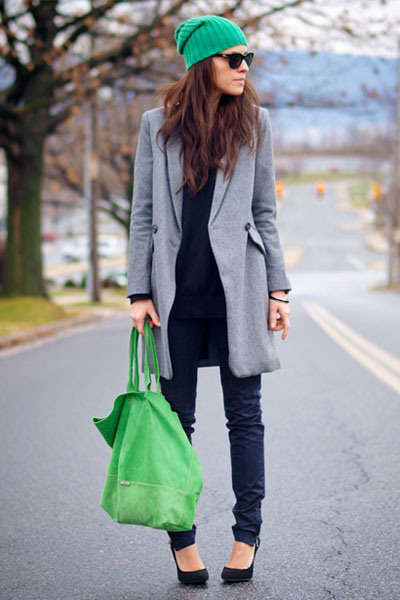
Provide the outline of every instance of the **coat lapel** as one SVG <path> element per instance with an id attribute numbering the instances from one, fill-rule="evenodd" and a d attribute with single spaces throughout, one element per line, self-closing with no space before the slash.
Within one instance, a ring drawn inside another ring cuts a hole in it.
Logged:
<path id="1" fill-rule="evenodd" d="M 210 214 L 209 223 L 212 223 L 216 216 L 223 200 L 225 195 L 226 190 L 230 180 L 230 176 L 224 182 L 224 173 L 223 169 L 219 168 L 217 172 L 214 191 Z M 225 154 L 221 161 L 225 168 L 226 162 L 226 156 Z"/>
<path id="2" fill-rule="evenodd" d="M 168 143 L 167 150 L 167 165 L 170 188 L 171 198 L 177 224 L 180 230 L 182 230 L 182 217 L 183 189 L 176 193 L 182 182 L 182 172 L 179 159 L 180 146 L 181 142 L 180 138 L 175 138 Z M 220 207 L 226 191 L 230 178 L 224 181 L 223 169 L 218 169 L 216 177 L 215 185 L 209 221 L 211 223 L 214 219 Z M 226 154 L 221 161 L 225 167 L 226 161 Z"/>
<path id="3" fill-rule="evenodd" d="M 175 137 L 169 141 L 167 147 L 167 165 L 170 189 L 170 193 L 176 220 L 179 229 L 182 230 L 182 212 L 183 190 L 176 193 L 182 182 L 182 173 L 180 165 L 179 156 L 181 140 Z"/>
<path id="4" fill-rule="evenodd" d="M 222 169 L 218 169 L 217 173 L 215 186 L 212 204 L 210 214 L 209 223 L 212 223 L 216 217 L 224 199 L 226 196 L 227 189 L 230 182 L 235 176 L 235 173 L 240 173 L 240 169 L 248 169 L 247 165 L 248 157 L 250 156 L 248 146 L 243 144 L 239 149 L 239 155 L 233 174 L 231 175 L 224 181 L 224 169 L 226 165 L 226 153 L 221 160 L 223 167 Z"/>

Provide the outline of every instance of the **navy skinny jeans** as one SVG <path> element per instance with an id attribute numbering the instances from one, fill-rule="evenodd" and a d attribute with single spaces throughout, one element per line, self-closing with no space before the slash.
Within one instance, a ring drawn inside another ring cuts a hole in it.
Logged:
<path id="1" fill-rule="evenodd" d="M 264 454 L 264 428 L 260 403 L 261 397 L 261 374 L 243 378 L 234 377 L 228 365 L 228 349 L 226 319 L 222 318 L 190 318 L 174 319 L 170 318 L 168 327 L 169 343 L 173 372 L 173 378 L 169 380 L 161 377 L 160 381 L 163 394 L 177 413 L 190 442 L 194 431 L 197 382 L 197 364 L 206 328 L 217 344 L 220 363 L 220 377 L 222 386 L 226 423 L 229 433 L 233 490 L 236 498 L 233 514 L 236 521 L 232 528 L 235 540 L 253 545 L 259 533 L 262 521 L 261 512 L 261 502 L 265 495 Z M 178 550 L 195 543 L 196 524 L 191 530 L 180 532 L 168 532 L 174 548 Z"/>

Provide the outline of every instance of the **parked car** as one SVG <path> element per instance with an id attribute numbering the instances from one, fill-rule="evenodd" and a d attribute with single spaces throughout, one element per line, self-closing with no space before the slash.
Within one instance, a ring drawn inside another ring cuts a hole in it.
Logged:
<path id="1" fill-rule="evenodd" d="M 63 247 L 62 250 L 63 257 L 67 260 L 74 261 L 86 260 L 89 255 L 89 239 L 86 237 L 80 237 L 67 242 Z M 124 240 L 113 237 L 100 237 L 98 240 L 98 253 L 100 257 L 105 258 L 123 255 L 126 250 L 126 245 Z"/>
<path id="2" fill-rule="evenodd" d="M 113 237 L 106 237 L 98 239 L 98 252 L 101 257 L 108 257 L 119 256 L 123 255 L 126 251 L 126 244 L 124 239 Z"/>
<path id="3" fill-rule="evenodd" d="M 42 232 L 41 237 L 42 241 L 55 241 L 57 238 L 57 234 L 54 232 L 52 231 Z"/>

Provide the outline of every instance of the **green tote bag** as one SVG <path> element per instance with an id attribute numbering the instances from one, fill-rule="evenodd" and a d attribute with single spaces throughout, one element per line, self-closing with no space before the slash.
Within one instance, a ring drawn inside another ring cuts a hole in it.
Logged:
<path id="1" fill-rule="evenodd" d="M 145 320 L 144 351 L 144 367 L 145 391 L 139 391 L 138 342 L 138 330 L 132 327 L 130 339 L 129 374 L 126 393 L 116 396 L 112 412 L 104 418 L 92 418 L 93 422 L 112 450 L 109 466 L 101 499 L 100 505 L 117 523 L 134 524 L 172 531 L 183 531 L 192 529 L 197 504 L 203 484 L 201 464 L 183 429 L 177 413 L 172 410 L 169 403 L 162 394 L 157 356 L 151 327 Z M 151 352 L 157 391 L 151 391 L 151 376 L 149 366 L 149 352 Z M 132 383 L 132 362 L 135 366 L 134 378 Z"/>

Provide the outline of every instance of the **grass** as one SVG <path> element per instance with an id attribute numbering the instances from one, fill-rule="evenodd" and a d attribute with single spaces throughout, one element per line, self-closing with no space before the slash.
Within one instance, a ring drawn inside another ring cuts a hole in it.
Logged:
<path id="1" fill-rule="evenodd" d="M 125 306 L 127 302 L 125 287 L 117 288 L 104 288 L 100 290 L 101 302 L 91 302 L 87 290 L 82 288 L 76 287 L 78 288 L 64 288 L 50 291 L 50 296 L 56 300 L 59 299 L 59 302 L 62 306 L 63 297 L 68 298 L 68 306 L 73 307 L 114 307 L 121 308 L 121 306 Z M 76 297 L 75 301 L 71 301 Z"/>
<path id="2" fill-rule="evenodd" d="M 49 292 L 50 300 L 41 297 L 31 296 L 24 296 L 8 298 L 0 298 L 0 336 L 8 335 L 42 324 L 57 321 L 87 313 L 89 308 L 112 307 L 118 308 L 127 307 L 126 288 L 101 290 L 103 301 L 99 302 L 82 301 L 82 293 L 86 292 L 81 288 L 67 288 L 62 290 L 53 290 Z M 72 297 L 77 294 L 77 302 L 68 302 L 64 308 L 62 304 L 62 296 Z M 53 298 L 60 297 L 60 303 L 52 302 Z"/>
<path id="3" fill-rule="evenodd" d="M 367 177 L 365 174 L 355 173 L 350 173 L 352 172 L 344 173 L 339 171 L 337 172 L 301 172 L 297 175 L 290 175 L 288 176 L 283 174 L 276 177 L 277 180 L 282 180 L 287 185 L 291 185 L 314 182 L 321 179 L 325 181 L 335 181 L 351 179 L 365 179 L 367 186 L 370 180 L 371 181 L 377 177 L 371 172 Z"/>
<path id="4" fill-rule="evenodd" d="M 73 296 L 77 294 L 88 294 L 86 288 L 78 287 L 67 287 L 52 289 L 49 290 L 49 294 L 51 297 L 68 296 Z M 114 295 L 117 297 L 125 297 L 126 293 L 126 287 L 122 287 L 118 288 L 102 288 L 101 293 L 103 296 L 106 292 L 107 295 Z"/>
<path id="5" fill-rule="evenodd" d="M 17 330 L 30 328 L 45 323 L 55 321 L 75 316 L 77 312 L 67 311 L 61 306 L 57 305 L 46 299 L 41 297 L 27 296 L 22 297 L 0 298 L 0 335 L 9 335 Z"/>
<path id="6" fill-rule="evenodd" d="M 369 198 L 370 185 L 370 181 L 359 181 L 353 183 L 349 185 L 348 189 L 349 199 L 350 204 L 355 207 L 365 208 L 369 208 L 371 206 L 371 202 Z"/>

